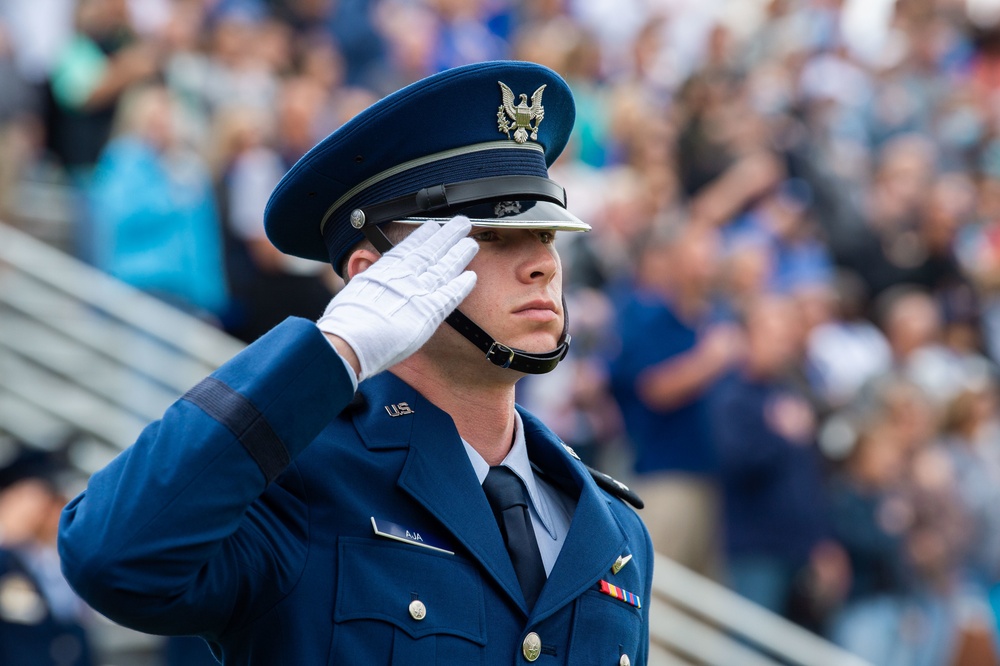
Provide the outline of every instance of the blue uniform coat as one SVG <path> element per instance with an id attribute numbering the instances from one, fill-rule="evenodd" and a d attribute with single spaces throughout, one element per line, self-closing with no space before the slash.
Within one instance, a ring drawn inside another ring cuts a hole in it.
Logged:
<path id="1" fill-rule="evenodd" d="M 59 546 L 67 577 L 88 603 L 117 622 L 150 633 L 203 635 L 227 663 L 305 666 L 321 664 L 526 664 L 521 645 L 528 632 L 537 632 L 543 646 L 535 664 L 618 665 L 626 654 L 633 665 L 646 663 L 653 550 L 640 519 L 627 505 L 599 488 L 585 467 L 536 419 L 521 409 L 529 455 L 537 472 L 578 499 L 568 536 L 535 608 L 528 614 L 502 538 L 451 418 L 394 375 L 384 373 L 363 383 L 356 398 L 342 362 L 312 322 L 290 319 L 264 336 L 179 400 L 130 447 L 91 479 L 88 489 L 65 508 Z M 640 596 L 642 609 L 601 592 L 601 580 Z M 419 620 L 409 611 L 412 601 L 421 601 L 427 613 Z M 610 568 L 623 554 L 633 558 L 615 575 Z M 385 532 L 398 534 L 401 540 L 376 535 L 372 520 Z"/>

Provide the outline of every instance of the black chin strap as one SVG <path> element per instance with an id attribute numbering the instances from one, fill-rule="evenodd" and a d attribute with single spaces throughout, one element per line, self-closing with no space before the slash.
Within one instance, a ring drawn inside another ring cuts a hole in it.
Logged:
<path id="1" fill-rule="evenodd" d="M 564 329 L 558 346 L 553 350 L 543 353 L 533 353 L 506 346 L 496 341 L 480 327 L 458 310 L 452 312 L 445 321 L 483 352 L 488 360 L 496 366 L 530 374 L 543 374 L 551 371 L 567 354 L 571 340 L 570 335 L 566 332 L 565 299 L 563 303 L 564 317 Z"/>
<path id="2" fill-rule="evenodd" d="M 568 333 L 568 318 L 566 314 L 566 303 L 563 297 L 564 326 L 559 345 L 551 351 L 542 353 L 533 353 L 509 347 L 498 342 L 459 310 L 455 310 L 444 320 L 484 353 L 489 361 L 499 367 L 529 374 L 543 374 L 552 371 L 566 355 L 572 338 Z M 351 224 L 359 229 L 378 251 L 384 254 L 393 248 L 393 244 L 375 223 L 368 222 L 363 211 L 357 209 L 351 213 Z"/>

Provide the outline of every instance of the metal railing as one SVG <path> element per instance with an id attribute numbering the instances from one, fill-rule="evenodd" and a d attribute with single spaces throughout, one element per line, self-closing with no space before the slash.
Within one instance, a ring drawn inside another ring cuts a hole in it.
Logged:
<path id="1" fill-rule="evenodd" d="M 797 666 L 873 666 L 866 661 L 836 646 L 822 638 L 742 597 L 721 585 L 692 571 L 661 555 L 656 556 L 653 592 L 650 609 L 651 664 L 670 666 L 678 664 L 705 664 L 713 666 L 770 666 L 789 664 Z"/>
<path id="2" fill-rule="evenodd" d="M 16 229 L 0 224 L 0 430 L 38 448 L 58 446 L 75 432 L 70 457 L 83 473 L 92 473 L 136 438 L 143 427 L 158 417 L 182 393 L 243 348 L 243 344 L 213 327 L 118 281 Z M 867 666 L 864 661 L 662 556 L 657 557 L 651 607 L 651 665 L 707 664 L 713 666 L 771 666 L 784 663 L 805 666 Z M 109 633 L 118 639 L 132 634 Z"/>
<path id="3" fill-rule="evenodd" d="M 135 439 L 143 427 L 160 416 L 173 400 L 241 349 L 243 344 L 214 327 L 114 279 L 17 229 L 0 223 L 0 430 L 39 448 L 50 448 L 72 435 L 76 438 L 70 458 L 85 472 L 92 472 Z"/>

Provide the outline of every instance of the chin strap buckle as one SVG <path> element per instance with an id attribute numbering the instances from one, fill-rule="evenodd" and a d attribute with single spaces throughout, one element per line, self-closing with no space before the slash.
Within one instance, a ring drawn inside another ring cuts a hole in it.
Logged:
<path id="1" fill-rule="evenodd" d="M 505 369 L 509 368 L 514 360 L 515 356 L 515 351 L 509 347 L 494 341 L 487 352 L 486 357 L 490 362 L 499 367 Z"/>

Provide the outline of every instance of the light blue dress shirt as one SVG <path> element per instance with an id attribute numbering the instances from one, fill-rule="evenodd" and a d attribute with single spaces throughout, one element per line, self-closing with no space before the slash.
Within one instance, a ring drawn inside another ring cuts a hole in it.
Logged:
<path id="1" fill-rule="evenodd" d="M 501 464 L 511 469 L 524 483 L 528 492 L 530 503 L 529 511 L 546 574 L 549 575 L 556 561 L 569 529 L 575 506 L 575 502 L 543 479 L 536 476 L 528 458 L 521 417 L 515 411 L 515 432 L 513 446 Z M 491 467 L 476 450 L 463 439 L 464 446 L 481 485 L 483 483 Z"/>

